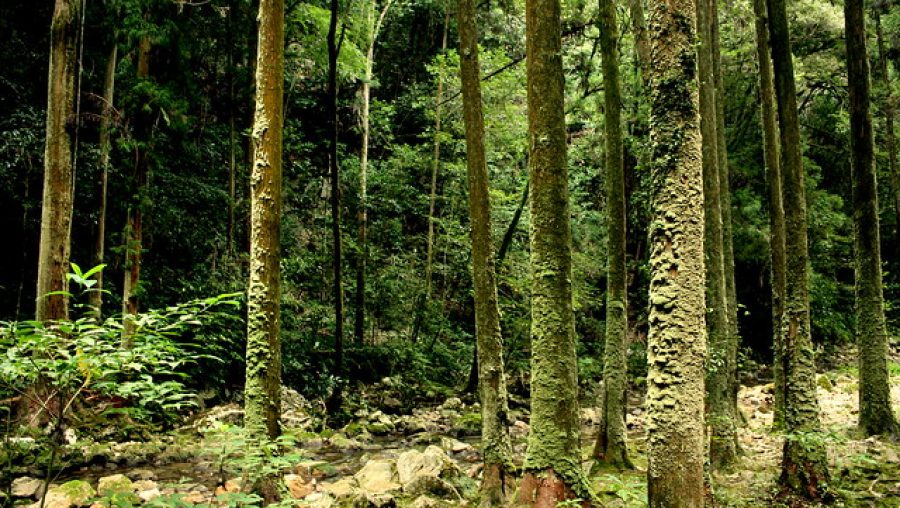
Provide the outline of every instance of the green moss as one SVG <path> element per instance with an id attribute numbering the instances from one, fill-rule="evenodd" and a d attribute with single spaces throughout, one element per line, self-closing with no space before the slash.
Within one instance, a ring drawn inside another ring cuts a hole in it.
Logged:
<path id="1" fill-rule="evenodd" d="M 82 480 L 71 480 L 56 488 L 49 491 L 48 495 L 55 493 L 60 493 L 64 495 L 70 500 L 73 505 L 79 506 L 89 504 L 89 501 L 96 496 L 96 492 L 90 484 Z"/>

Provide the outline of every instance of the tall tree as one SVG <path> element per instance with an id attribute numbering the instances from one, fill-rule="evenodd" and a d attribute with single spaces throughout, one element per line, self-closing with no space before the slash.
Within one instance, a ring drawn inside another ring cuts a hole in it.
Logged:
<path id="1" fill-rule="evenodd" d="M 133 135 L 136 141 L 136 151 L 131 183 L 133 194 L 129 205 L 125 233 L 125 274 L 123 286 L 123 344 L 126 348 L 131 347 L 135 326 L 134 316 L 138 313 L 138 289 L 140 278 L 143 249 L 143 219 L 147 188 L 151 149 L 152 123 L 151 114 L 148 107 L 139 107 L 133 114 L 134 131 Z M 148 35 L 142 35 L 138 41 L 137 56 L 137 77 L 139 81 L 148 80 L 150 75 L 150 62 L 151 42 Z"/>
<path id="2" fill-rule="evenodd" d="M 484 140 L 484 130 L 475 0 L 459 0 L 457 13 L 460 42 L 459 52 L 466 140 L 467 171 L 471 232 L 476 331 L 482 423 L 482 450 L 484 469 L 481 491 L 481 507 L 502 506 L 507 494 L 514 486 L 511 442 L 508 430 L 508 408 L 496 280 L 496 271 L 491 230 L 491 208 Z"/>
<path id="3" fill-rule="evenodd" d="M 564 91 L 559 0 L 526 0 L 526 62 L 531 220 L 530 234 L 532 291 L 531 350 L 531 426 L 517 505 L 541 508 L 554 506 L 559 502 L 585 494 L 582 483 L 579 414 L 577 396 L 578 386 L 572 298 L 572 273 L 570 215 L 568 181 Z"/>
<path id="4" fill-rule="evenodd" d="M 779 131 L 776 115 L 776 110 L 772 63 L 770 54 L 768 30 L 768 16 L 765 0 L 753 0 L 753 8 L 755 16 L 755 29 L 761 109 L 761 119 L 768 202 L 768 212 L 770 228 L 770 268 L 772 320 L 772 339 L 774 355 L 773 367 L 774 381 L 774 422 L 777 427 L 783 424 L 784 402 L 784 371 L 782 357 L 782 323 L 785 288 L 785 233 L 784 212 L 782 198 L 782 182 L 779 153 Z"/>
<path id="5" fill-rule="evenodd" d="M 705 314 L 704 223 L 703 192 L 702 158 L 696 52 L 696 13 L 694 0 L 653 0 L 650 4 L 649 30 L 651 46 L 650 85 L 652 157 L 652 221 L 650 227 L 650 305 L 648 347 L 648 494 L 650 507 L 704 507 L 704 383 L 706 348 Z"/>
<path id="6" fill-rule="evenodd" d="M 99 206 L 93 260 L 95 266 L 103 263 L 105 258 L 105 239 L 107 208 L 107 198 L 108 178 L 110 167 L 110 160 L 111 142 L 110 138 L 112 123 L 115 80 L 115 76 L 117 64 L 117 42 L 114 34 L 107 58 L 102 99 L 102 110 L 99 128 L 99 151 L 100 175 Z M 90 304 L 96 311 L 99 318 L 102 312 L 103 290 L 103 271 L 99 270 L 94 277 L 97 282 L 90 295 Z"/>
<path id="7" fill-rule="evenodd" d="M 248 290 L 248 315 L 245 400 L 245 424 L 253 434 L 265 433 L 274 440 L 280 433 L 281 348 L 280 337 L 280 244 L 282 185 L 282 153 L 284 50 L 284 0 L 260 0 L 258 21 L 259 33 L 257 49 L 256 96 L 255 118 L 252 131 L 254 160 L 251 177 L 250 274 Z"/>
<path id="8" fill-rule="evenodd" d="M 371 83 L 373 79 L 374 49 L 380 30 L 393 0 L 386 0 L 376 21 L 375 14 L 377 2 L 373 0 L 367 8 L 368 34 L 365 73 L 361 89 L 362 100 L 360 117 L 362 134 L 361 138 L 360 159 L 360 189 L 358 219 L 359 223 L 358 238 L 358 251 L 356 271 L 355 315 L 354 326 L 354 338 L 357 343 L 362 343 L 364 338 L 366 303 L 365 291 L 366 285 L 366 269 L 368 254 L 368 190 L 367 186 L 368 168 L 368 156 L 370 121 L 369 116 Z"/>
<path id="9" fill-rule="evenodd" d="M 883 108 L 885 117 L 885 148 L 888 154 L 889 167 L 895 212 L 896 238 L 897 247 L 900 251 L 900 169 L 897 164 L 896 145 L 894 130 L 894 116 L 895 112 L 892 94 L 891 82 L 889 77 L 882 25 L 880 8 L 874 8 L 874 19 L 876 31 L 876 42 L 878 49 L 878 61 L 881 79 L 884 86 Z"/>
<path id="10" fill-rule="evenodd" d="M 68 319 L 68 298 L 65 293 L 68 289 L 67 275 L 70 261 L 70 243 L 73 208 L 74 173 L 73 162 L 75 148 L 72 137 L 76 120 L 74 113 L 76 94 L 75 90 L 77 29 L 83 6 L 83 0 L 56 0 L 50 30 L 50 49 L 46 122 L 46 140 L 44 156 L 44 173 L 36 300 L 36 319 L 40 321 Z"/>
<path id="11" fill-rule="evenodd" d="M 621 119 L 621 107 L 622 103 L 618 56 L 618 30 L 615 0 L 599 0 L 599 24 L 604 90 L 604 114 L 607 220 L 607 282 L 606 325 L 603 372 L 603 412 L 593 455 L 598 461 L 626 468 L 632 467 L 627 453 L 625 420 L 627 379 L 626 355 L 627 309 L 626 232 L 626 201 Z"/>
<path id="12" fill-rule="evenodd" d="M 859 354 L 859 428 L 868 435 L 892 433 L 898 429 L 891 405 L 891 394 L 887 363 L 888 337 L 885 318 L 881 263 L 878 197 L 870 100 L 870 73 L 866 39 L 866 31 L 863 0 L 845 0 L 844 4 L 850 110 L 850 137 L 855 258 L 856 331 Z"/>
<path id="13" fill-rule="evenodd" d="M 342 376 L 343 366 L 344 313 L 343 298 L 341 213 L 342 197 L 340 182 L 340 169 L 338 157 L 338 132 L 339 128 L 337 113 L 337 67 L 339 55 L 344 36 L 344 29 L 338 34 L 339 0 L 331 0 L 329 29 L 327 37 L 328 59 L 327 106 L 329 126 L 329 153 L 328 158 L 331 189 L 331 220 L 333 248 L 333 292 L 335 315 L 334 342 L 334 363 L 333 374 L 338 380 Z M 335 388 L 328 402 L 329 412 L 336 412 L 342 404 L 342 388 L 339 383 Z"/>
<path id="14" fill-rule="evenodd" d="M 785 230 L 786 268 L 782 347 L 784 371 L 784 425 L 787 437 L 784 442 L 782 463 L 781 482 L 785 492 L 817 499 L 823 495 L 828 476 L 824 443 L 809 436 L 819 430 L 819 408 L 816 394 L 814 353 L 810 333 L 807 224 L 804 173 L 800 147 L 801 142 L 791 49 L 785 4 L 785 0 L 767 0 L 774 78 L 779 118 Z"/>

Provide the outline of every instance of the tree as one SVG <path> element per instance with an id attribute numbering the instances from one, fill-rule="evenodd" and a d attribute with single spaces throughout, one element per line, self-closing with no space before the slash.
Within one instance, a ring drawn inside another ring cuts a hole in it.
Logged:
<path id="1" fill-rule="evenodd" d="M 891 406 L 891 393 L 887 363 L 888 337 L 885 318 L 881 263 L 878 197 L 875 164 L 873 131 L 870 110 L 870 73 L 867 49 L 863 0 L 846 0 L 844 4 L 850 110 L 850 134 L 852 193 L 855 226 L 854 230 L 857 339 L 859 351 L 859 428 L 868 435 L 896 432 L 897 426 Z"/>
<path id="2" fill-rule="evenodd" d="M 622 101 L 618 59 L 618 34 L 615 0 L 599 0 L 599 24 L 604 90 L 604 115 L 607 218 L 607 282 L 606 325 L 603 376 L 603 412 L 593 455 L 598 461 L 626 468 L 632 467 L 627 454 L 625 418 L 626 407 L 627 371 L 626 360 L 627 300 L 626 241 L 626 205 L 621 116 L 621 105 Z"/>
<path id="3" fill-rule="evenodd" d="M 531 216 L 530 240 L 531 244 L 532 309 L 531 330 L 531 426 L 517 505 L 541 508 L 554 506 L 559 502 L 586 494 L 580 464 L 578 390 L 572 295 L 572 273 L 570 216 L 566 146 L 566 132 L 559 0 L 526 0 L 526 58 Z"/>
<path id="4" fill-rule="evenodd" d="M 339 12 L 339 0 L 331 0 L 329 28 L 327 37 L 328 61 L 327 107 L 330 126 L 328 147 L 329 151 L 328 155 L 331 190 L 331 223 L 333 247 L 333 292 L 335 315 L 334 342 L 334 360 L 333 375 L 340 380 L 343 369 L 343 341 L 344 313 L 343 300 L 341 211 L 342 195 L 340 183 L 340 169 L 338 153 L 337 80 L 337 64 L 345 33 L 343 27 L 339 36 L 337 30 Z M 328 401 L 329 412 L 333 413 L 339 409 L 342 403 L 342 387 L 337 385 Z"/>
<path id="5" fill-rule="evenodd" d="M 783 306 L 785 291 L 785 229 L 779 147 L 779 133 L 776 115 L 776 110 L 772 63 L 770 55 L 768 29 L 768 16 L 765 0 L 753 0 L 761 111 L 761 119 L 768 202 L 768 215 L 770 227 L 770 274 L 771 288 L 772 328 L 774 391 L 774 423 L 777 427 L 783 424 L 784 402 L 784 369 L 782 354 L 782 328 Z"/>
<path id="6" fill-rule="evenodd" d="M 248 314 L 245 401 L 245 425 L 255 436 L 265 432 L 271 440 L 279 436 L 281 374 L 280 313 L 280 255 L 282 152 L 284 49 L 284 0 L 260 0 L 258 23 L 259 31 L 257 50 L 256 99 L 255 117 L 252 132 L 254 152 L 251 181 L 250 277 L 248 289 Z"/>
<path id="7" fill-rule="evenodd" d="M 72 137 L 76 120 L 74 113 L 75 102 L 76 46 L 77 24 L 83 8 L 83 0 L 56 0 L 50 30 L 50 50 L 46 123 L 46 140 L 44 156 L 44 176 L 36 301 L 36 319 L 40 321 L 68 319 L 67 275 L 70 261 L 70 240 L 74 198 L 73 194 L 74 184 L 73 156 L 75 148 Z"/>
<path id="8" fill-rule="evenodd" d="M 482 423 L 482 450 L 484 469 L 481 491 L 481 507 L 502 506 L 507 494 L 514 486 L 511 442 L 508 430 L 508 408 L 503 358 L 503 348 L 496 282 L 496 271 L 491 230 L 491 208 L 484 140 L 484 124 L 478 52 L 478 35 L 474 0 L 458 0 L 458 17 L 460 44 L 459 51 L 466 140 L 467 174 L 469 193 L 469 214 L 471 222 L 472 264 L 474 291 L 476 331 Z"/>
<path id="9" fill-rule="evenodd" d="M 894 130 L 894 106 L 888 69 L 880 11 L 883 7 L 879 6 L 874 9 L 874 19 L 876 31 L 876 42 L 878 49 L 878 62 L 881 79 L 884 86 L 884 92 L 883 107 L 885 119 L 885 148 L 888 153 L 889 168 L 893 195 L 896 230 L 896 241 L 898 250 L 900 250 L 900 169 L 897 164 L 896 145 Z"/>
<path id="10" fill-rule="evenodd" d="M 650 305 L 648 347 L 648 391 L 646 401 L 648 412 L 648 494 L 650 507 L 704 507 L 704 379 L 706 348 L 705 316 L 704 227 L 703 190 L 701 140 L 695 43 L 696 12 L 693 0 L 655 1 L 651 2 L 649 29 L 651 46 L 650 85 L 652 157 L 652 220 L 650 226 Z"/>
<path id="11" fill-rule="evenodd" d="M 786 267 L 782 347 L 781 355 L 784 367 L 784 419 L 786 435 L 783 449 L 781 481 L 785 494 L 796 494 L 814 499 L 822 498 L 828 478 L 826 453 L 823 442 L 814 437 L 819 430 L 819 409 L 816 395 L 814 350 L 811 344 L 808 281 L 808 250 L 806 202 L 803 164 L 800 149 L 800 134 L 791 48 L 784 0 L 767 0 L 775 88 L 779 118 L 785 230 Z"/>

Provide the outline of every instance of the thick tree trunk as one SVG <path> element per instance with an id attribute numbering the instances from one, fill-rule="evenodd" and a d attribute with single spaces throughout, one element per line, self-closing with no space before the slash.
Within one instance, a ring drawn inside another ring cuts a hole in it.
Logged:
<path id="1" fill-rule="evenodd" d="M 114 99 L 115 77 L 117 62 L 117 42 L 114 35 L 107 59 L 102 100 L 102 110 L 99 128 L 99 148 L 100 178 L 99 201 L 97 225 L 95 235 L 93 262 L 95 266 L 104 263 L 105 255 L 105 233 L 106 229 L 108 174 L 111 166 L 110 161 L 111 142 L 110 137 Z M 97 282 L 90 294 L 90 306 L 95 309 L 98 320 L 102 314 L 103 290 L 103 270 L 97 272 L 94 278 Z"/>
<path id="2" fill-rule="evenodd" d="M 770 55 L 768 29 L 768 16 L 765 0 L 752 0 L 755 17 L 756 43 L 758 65 L 764 156 L 768 194 L 768 210 L 770 229 L 770 253 L 771 260 L 770 275 L 772 291 L 771 299 L 773 330 L 772 339 L 774 355 L 773 365 L 774 383 L 774 426 L 783 426 L 784 402 L 784 369 L 782 353 L 782 324 L 785 289 L 785 229 L 779 147 L 779 128 L 777 123 L 772 63 Z"/>
<path id="3" fill-rule="evenodd" d="M 779 116 L 785 233 L 786 270 L 782 352 L 784 365 L 785 430 L 788 437 L 784 443 L 781 482 L 785 494 L 794 494 L 814 499 L 821 498 L 828 480 L 826 453 L 823 442 L 809 435 L 820 430 L 818 401 L 816 395 L 814 350 L 811 342 L 808 285 L 808 248 L 805 185 L 800 145 L 800 136 L 795 84 L 787 18 L 784 0 L 767 0 L 775 87 Z"/>
<path id="4" fill-rule="evenodd" d="M 280 245 L 282 160 L 283 92 L 284 6 L 283 0 L 260 0 L 257 57 L 255 118 L 252 132 L 254 160 L 251 177 L 250 276 L 248 290 L 248 315 L 245 402 L 245 425 L 253 435 L 261 435 L 264 431 L 272 440 L 280 434 L 281 349 L 280 338 Z"/>
<path id="5" fill-rule="evenodd" d="M 76 120 L 74 113 L 75 101 L 76 43 L 77 25 L 83 6 L 83 0 L 56 0 L 51 25 L 51 41 L 48 80 L 48 101 L 46 119 L 46 140 L 44 158 L 44 174 L 35 315 L 38 321 L 63 320 L 68 318 L 68 297 L 63 293 L 69 290 L 67 276 L 70 260 L 70 241 L 74 199 L 73 136 Z"/>
<path id="6" fill-rule="evenodd" d="M 606 324 L 603 377 L 603 412 L 593 454 L 597 461 L 623 468 L 632 468 L 627 452 L 625 419 L 627 382 L 626 347 L 627 317 L 626 226 L 626 207 L 623 150 L 621 123 L 621 87 L 619 78 L 618 47 L 618 35 L 615 0 L 599 0 L 599 24 L 604 90 L 604 121 L 607 213 L 607 283 Z"/>
<path id="7" fill-rule="evenodd" d="M 526 0 L 526 50 L 530 164 L 532 308 L 531 343 L 531 425 L 517 505 L 541 508 L 555 506 L 558 502 L 579 497 L 586 498 L 585 481 L 581 470 L 580 427 L 577 394 L 577 367 L 572 300 L 572 277 L 570 213 L 567 168 L 564 93 L 559 0 Z"/>
<path id="8" fill-rule="evenodd" d="M 859 354 L 859 427 L 867 435 L 893 433 L 898 429 L 891 405 L 891 393 L 887 363 L 888 339 L 885 317 L 881 264 L 878 197 L 874 150 L 874 140 L 870 110 L 870 74 L 863 0 L 845 0 L 844 4 L 850 110 L 850 136 L 853 208 L 854 212 L 855 286 L 857 327 L 856 331 Z"/>
<path id="9" fill-rule="evenodd" d="M 487 165 L 484 142 L 484 128 L 478 47 L 475 0 L 459 0 L 457 13 L 460 39 L 459 53 L 465 127 L 470 216 L 478 366 L 482 421 L 482 452 L 484 463 L 484 472 L 481 488 L 481 507 L 501 506 L 514 487 L 511 441 L 508 430 L 508 408 L 496 280 L 496 271 L 491 230 L 491 212 Z"/>
<path id="10" fill-rule="evenodd" d="M 650 94 L 653 149 L 652 189 L 653 217 L 650 229 L 650 305 L 648 347 L 648 492 L 650 507 L 704 507 L 704 380 L 706 355 L 704 245 L 704 208 L 697 203 L 703 203 L 703 178 L 696 53 L 696 14 L 694 0 L 652 0 L 649 27 L 651 37 Z"/>

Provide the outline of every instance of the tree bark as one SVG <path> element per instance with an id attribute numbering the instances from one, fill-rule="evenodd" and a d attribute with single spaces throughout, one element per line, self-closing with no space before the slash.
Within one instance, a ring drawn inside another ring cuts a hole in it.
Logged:
<path id="1" fill-rule="evenodd" d="M 696 52 L 696 13 L 694 0 L 652 0 L 649 24 L 651 47 L 650 83 L 652 158 L 652 220 L 650 228 L 650 305 L 648 347 L 648 494 L 650 507 L 704 507 L 704 380 L 706 355 L 704 245 L 704 207 L 696 205 L 703 202 L 703 181 Z"/>
<path id="2" fill-rule="evenodd" d="M 587 496 L 586 482 L 581 471 L 580 426 L 577 396 L 578 384 L 571 283 L 572 277 L 570 214 L 567 169 L 565 112 L 559 0 L 526 0 L 526 63 L 530 161 L 532 309 L 531 341 L 531 425 L 517 506 L 550 507 L 562 501 Z"/>
<path id="3" fill-rule="evenodd" d="M 863 0 L 845 0 L 844 5 L 850 111 L 850 137 L 855 259 L 856 334 L 859 353 L 859 427 L 867 435 L 892 433 L 898 430 L 891 404 L 891 393 L 887 362 L 888 338 L 885 318 L 881 263 L 878 197 L 874 150 L 874 140 L 870 110 L 870 74 Z"/>
<path id="4" fill-rule="evenodd" d="M 774 424 L 777 428 L 783 425 L 784 405 L 784 367 L 782 353 L 782 324 L 785 289 L 785 223 L 782 196 L 782 181 L 779 150 L 779 128 L 777 123 L 772 63 L 770 53 L 768 31 L 768 16 L 765 0 L 752 0 L 755 17 L 756 43 L 758 65 L 764 157 L 768 195 L 768 210 L 770 229 L 770 267 L 772 319 L 772 340 L 774 355 L 773 363 L 774 385 Z"/>
<path id="5" fill-rule="evenodd" d="M 83 5 L 83 0 L 56 0 L 50 30 L 51 41 L 48 77 L 48 101 L 46 119 L 46 140 L 44 158 L 44 174 L 35 315 L 38 321 L 64 320 L 68 318 L 68 274 L 70 261 L 70 243 L 74 196 L 73 137 L 76 119 L 74 115 L 75 100 L 76 46 L 77 25 Z"/>
<path id="6" fill-rule="evenodd" d="M 606 324 L 603 377 L 603 412 L 593 454 L 596 461 L 624 468 L 632 468 L 627 452 L 625 419 L 627 382 L 626 347 L 627 317 L 626 221 L 626 202 L 621 117 L 622 96 L 619 74 L 618 45 L 619 40 L 615 0 L 599 0 L 599 24 L 604 92 L 604 120 L 607 212 L 607 279 Z"/>
<path id="7" fill-rule="evenodd" d="M 484 142 L 484 130 L 475 0 L 459 0 L 457 13 L 460 39 L 459 53 L 465 129 L 471 232 L 477 351 L 482 423 L 482 453 L 484 465 L 480 505 L 485 508 L 503 505 L 507 496 L 514 488 L 512 450 L 508 427 L 509 423 L 502 339 L 496 281 L 496 271 L 491 230 L 491 212 L 488 174 Z"/>
<path id="8" fill-rule="evenodd" d="M 781 482 L 784 495 L 793 494 L 816 500 L 823 496 L 828 478 L 826 451 L 821 440 L 815 439 L 814 434 L 820 430 L 818 401 L 816 395 L 814 350 L 811 342 L 808 285 L 808 245 L 805 188 L 795 84 L 785 0 L 767 0 L 775 87 L 779 117 L 785 229 L 786 269 L 782 354 L 784 363 L 785 425 L 786 437 L 783 450 Z"/>
<path id="9" fill-rule="evenodd" d="M 878 49 L 880 74 L 885 91 L 883 108 L 885 117 L 885 147 L 888 153 L 889 166 L 895 213 L 895 239 L 897 251 L 900 252 L 900 169 L 897 164 L 896 145 L 894 130 L 894 104 L 892 96 L 892 90 L 888 70 L 886 53 L 883 40 L 883 33 L 880 14 L 876 8 L 874 16 L 876 31 L 876 41 Z"/>
<path id="10" fill-rule="evenodd" d="M 271 440 L 280 434 L 281 349 L 280 338 L 280 243 L 282 188 L 282 153 L 284 50 L 284 0 L 260 0 L 258 21 L 259 33 L 257 49 L 255 118 L 252 133 L 254 160 L 251 177 L 250 276 L 248 290 L 248 315 L 245 402 L 245 425 L 254 436 L 265 432 Z"/>

